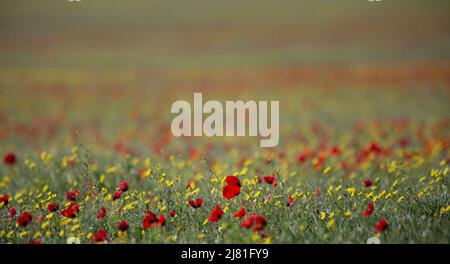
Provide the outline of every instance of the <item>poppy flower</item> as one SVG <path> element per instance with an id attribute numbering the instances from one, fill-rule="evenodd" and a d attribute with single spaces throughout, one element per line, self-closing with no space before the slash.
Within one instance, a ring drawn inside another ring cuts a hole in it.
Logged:
<path id="1" fill-rule="evenodd" d="M 119 226 L 117 226 L 120 231 L 125 232 L 127 229 L 128 231 L 129 226 L 127 222 L 125 220 L 121 220 L 118 225 Z"/>
<path id="2" fill-rule="evenodd" d="M 291 197 L 290 195 L 289 200 L 287 204 L 288 207 L 292 207 L 294 204 L 294 200 L 292 196 Z"/>
<path id="3" fill-rule="evenodd" d="M 166 220 L 163 214 L 160 214 L 158 218 L 158 223 L 159 225 L 164 226 L 166 224 Z"/>
<path id="4" fill-rule="evenodd" d="M 231 184 L 227 184 L 223 189 L 223 196 L 227 199 L 231 199 L 236 196 L 240 194 L 240 187 L 236 185 Z"/>
<path id="5" fill-rule="evenodd" d="M 23 226 L 24 227 L 30 223 L 32 219 L 32 215 L 27 211 L 25 211 L 18 217 L 17 222 L 19 226 Z"/>
<path id="6" fill-rule="evenodd" d="M 14 165 L 16 162 L 16 154 L 13 152 L 9 152 L 11 153 L 7 153 L 4 157 L 4 163 L 9 166 Z"/>
<path id="7" fill-rule="evenodd" d="M 241 218 L 245 216 L 246 212 L 246 208 L 244 207 L 242 207 L 239 211 L 234 214 L 234 217 L 237 218 Z"/>
<path id="8" fill-rule="evenodd" d="M 260 215 L 255 215 L 253 214 L 240 225 L 245 228 L 250 228 L 254 231 L 260 231 L 264 228 L 267 223 L 267 222 L 264 216 Z"/>
<path id="9" fill-rule="evenodd" d="M 209 218 L 209 222 L 218 222 L 221 218 L 223 214 L 223 211 L 218 204 L 217 204 L 211 214 Z"/>
<path id="10" fill-rule="evenodd" d="M 266 183 L 268 184 L 272 184 L 275 188 L 276 185 L 277 187 L 276 176 L 272 174 L 273 175 L 268 176 L 264 176 L 263 178 Z"/>
<path id="11" fill-rule="evenodd" d="M 201 207 L 203 203 L 203 199 L 199 198 L 198 197 L 195 201 L 193 200 L 189 200 L 188 202 L 191 207 L 196 208 L 197 208 Z"/>
<path id="12" fill-rule="evenodd" d="M 101 219 L 101 218 L 105 217 L 106 213 L 107 212 L 105 207 L 102 206 L 101 208 L 101 212 L 97 214 L 97 219 Z"/>
<path id="13" fill-rule="evenodd" d="M 13 207 L 12 206 L 9 210 L 9 218 L 13 218 L 16 214 L 16 209 Z"/>
<path id="14" fill-rule="evenodd" d="M 152 225 L 155 226 L 158 224 L 158 220 L 157 220 L 155 215 L 150 211 L 149 210 L 147 214 L 144 218 L 142 223 L 144 228 L 145 229 L 146 229 L 152 226 Z"/>
<path id="15" fill-rule="evenodd" d="M 366 181 L 365 179 L 363 183 L 366 188 L 370 187 L 372 184 L 373 186 L 373 184 L 372 180 L 368 179 Z"/>
<path id="16" fill-rule="evenodd" d="M 241 185 L 240 181 L 237 177 L 233 176 L 227 176 L 227 178 L 225 180 L 226 183 L 230 185 L 238 185 L 236 186 L 241 187 Z"/>
<path id="17" fill-rule="evenodd" d="M 4 203 L 5 206 L 8 205 L 9 202 L 9 198 L 7 194 L 2 194 L 4 195 L 0 196 L 0 203 Z"/>
<path id="18" fill-rule="evenodd" d="M 79 211 L 79 209 L 78 204 L 74 203 L 70 203 L 70 205 L 65 209 L 61 211 L 61 215 L 62 215 L 67 218 L 74 218 L 78 215 Z"/>
<path id="19" fill-rule="evenodd" d="M 56 203 L 51 203 L 47 205 L 47 210 L 50 212 L 54 212 L 58 210 L 59 209 L 59 205 Z"/>
<path id="20" fill-rule="evenodd" d="M 79 198 L 77 197 L 82 193 L 78 190 L 72 190 L 74 191 L 70 191 L 66 193 L 66 198 L 70 200 L 75 201 Z"/>
<path id="21" fill-rule="evenodd" d="M 98 243 L 99 242 L 110 241 L 107 236 L 108 236 L 107 230 L 106 232 L 104 229 L 100 229 L 95 235 L 94 233 L 93 240 Z"/>
<path id="22" fill-rule="evenodd" d="M 374 212 L 374 208 L 373 204 L 369 203 L 367 208 L 364 212 L 363 215 L 364 217 L 368 217 Z"/>
<path id="23" fill-rule="evenodd" d="M 128 184 L 124 181 L 122 181 L 119 186 L 119 190 L 123 192 L 126 192 L 128 189 Z"/>
<path id="24" fill-rule="evenodd" d="M 176 210 L 170 210 L 169 214 L 170 214 L 171 217 L 174 217 L 176 214 Z"/>
<path id="25" fill-rule="evenodd" d="M 381 232 L 385 231 L 388 227 L 388 223 L 386 219 L 382 218 L 377 224 L 374 228 L 376 231 Z"/>
<path id="26" fill-rule="evenodd" d="M 118 191 L 113 195 L 112 200 L 114 201 L 120 198 L 122 193 L 122 191 Z"/>

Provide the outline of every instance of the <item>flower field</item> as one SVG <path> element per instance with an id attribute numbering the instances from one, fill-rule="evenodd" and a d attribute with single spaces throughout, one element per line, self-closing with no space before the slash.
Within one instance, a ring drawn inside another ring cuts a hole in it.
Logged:
<path id="1" fill-rule="evenodd" d="M 312 8 L 325 12 L 332 26 L 323 27 L 320 19 L 303 9 L 301 18 L 286 5 L 268 21 L 249 5 L 234 13 L 235 9 L 205 4 L 203 13 L 191 6 L 185 6 L 172 14 L 164 3 L 146 6 L 152 15 L 147 17 L 143 7 L 133 4 L 129 12 L 114 4 L 99 17 L 99 3 L 84 3 L 84 8 L 70 8 L 68 3 L 49 4 L 51 9 L 36 5 L 6 4 L 0 28 L 0 138 L 0 243 L 365 243 L 369 237 L 378 237 L 382 243 L 450 243 L 450 200 L 448 191 L 450 159 L 450 61 L 448 15 L 436 6 L 449 4 L 438 1 L 429 8 L 416 1 L 410 1 L 409 14 L 394 2 L 385 4 L 395 15 L 383 9 L 366 8 L 366 2 L 332 9 L 321 3 Z M 280 104 L 280 143 L 275 148 L 261 148 L 256 137 L 173 137 L 170 128 L 170 105 L 177 100 L 192 101 L 192 94 L 199 90 L 207 100 L 278 100 Z M 360 19 L 358 14 L 365 14 L 365 22 L 384 21 L 370 26 L 351 22 Z M 271 7 L 261 3 L 259 13 L 270 14 Z M 402 35 L 412 24 L 420 29 Z M 54 9 L 67 13 L 64 17 L 51 13 Z M 424 21 L 409 18 L 422 13 Z M 233 14 L 233 24 L 223 14 Z M 39 14 L 47 14 L 46 19 L 38 20 Z M 405 18 L 397 24 L 396 15 Z"/>

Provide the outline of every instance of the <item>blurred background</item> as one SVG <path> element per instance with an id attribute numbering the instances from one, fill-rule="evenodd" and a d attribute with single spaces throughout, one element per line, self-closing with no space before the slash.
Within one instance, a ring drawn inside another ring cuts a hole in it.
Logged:
<path id="1" fill-rule="evenodd" d="M 327 130 L 332 138 L 338 138 L 360 124 L 378 127 L 407 120 L 417 124 L 426 123 L 435 128 L 432 132 L 448 138 L 449 118 L 450 52 L 450 2 L 443 0 L 419 1 L 405 0 L 370 2 L 366 0 L 324 1 L 209 1 L 203 0 L 181 1 L 148 1 L 140 0 L 118 1 L 84 0 L 75 3 L 63 0 L 34 1 L 17 0 L 0 2 L 0 152 L 70 148 L 81 137 L 87 141 L 94 139 L 99 149 L 159 153 L 167 147 L 181 152 L 210 143 L 237 143 L 252 146 L 260 144 L 257 139 L 238 139 L 172 138 L 170 131 L 170 105 L 177 100 L 192 100 L 193 91 L 203 91 L 204 100 L 280 100 L 281 136 L 279 149 L 290 143 L 313 139 L 299 139 L 299 135 L 318 134 L 318 129 Z"/>

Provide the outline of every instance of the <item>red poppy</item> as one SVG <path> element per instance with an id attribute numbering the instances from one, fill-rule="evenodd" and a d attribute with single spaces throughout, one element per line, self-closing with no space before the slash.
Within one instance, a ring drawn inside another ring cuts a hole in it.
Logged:
<path id="1" fill-rule="evenodd" d="M 287 206 L 290 207 L 292 207 L 294 204 L 294 200 L 292 196 L 290 196 L 289 199 Z"/>
<path id="2" fill-rule="evenodd" d="M 237 177 L 233 176 L 227 176 L 227 178 L 225 180 L 226 183 L 230 185 L 238 185 L 236 186 L 241 187 L 241 185 L 240 181 Z"/>
<path id="3" fill-rule="evenodd" d="M 113 195 L 112 200 L 114 201 L 120 198 L 122 193 L 122 191 L 118 191 Z"/>
<path id="4" fill-rule="evenodd" d="M 234 217 L 237 218 L 241 218 L 245 216 L 246 212 L 246 208 L 244 207 L 242 207 L 239 211 L 234 214 Z"/>
<path id="5" fill-rule="evenodd" d="M 223 212 L 219 205 L 217 204 L 211 214 L 209 218 L 209 222 L 218 222 L 221 218 L 223 214 Z"/>
<path id="6" fill-rule="evenodd" d="M 59 205 L 56 203 L 51 203 L 47 205 L 47 210 L 50 212 L 54 212 L 58 210 L 59 209 Z"/>
<path id="7" fill-rule="evenodd" d="M 31 214 L 27 211 L 23 211 L 25 212 L 21 212 L 23 213 L 18 217 L 17 222 L 19 226 L 23 226 L 24 227 L 31 222 L 32 218 Z"/>
<path id="8" fill-rule="evenodd" d="M 122 181 L 119 186 L 119 190 L 123 192 L 126 192 L 128 189 L 128 184 L 124 181 Z"/>
<path id="9" fill-rule="evenodd" d="M 171 210 L 169 213 L 171 217 L 174 217 L 176 214 L 176 210 Z"/>
<path id="10" fill-rule="evenodd" d="M 163 214 L 160 214 L 158 218 L 158 223 L 159 225 L 164 226 L 166 224 L 166 220 Z"/>
<path id="11" fill-rule="evenodd" d="M 152 226 L 152 225 L 155 226 L 158 224 L 158 220 L 157 220 L 155 215 L 150 211 L 149 210 L 147 214 L 144 218 L 142 223 L 144 228 L 145 229 L 146 229 Z"/>
<path id="12" fill-rule="evenodd" d="M 67 200 L 68 199 L 74 201 L 75 201 L 79 198 L 77 197 L 82 193 L 78 190 L 72 190 L 74 191 L 70 191 L 66 193 Z"/>
<path id="13" fill-rule="evenodd" d="M 382 218 L 377 224 L 375 227 L 374 227 L 376 231 L 381 232 L 385 231 L 388 227 L 388 223 L 386 219 Z"/>
<path id="14" fill-rule="evenodd" d="M 341 152 L 342 151 L 338 148 L 340 147 L 334 146 L 331 150 L 331 155 L 336 156 L 338 156 Z"/>
<path id="15" fill-rule="evenodd" d="M 265 182 L 268 184 L 272 184 L 275 187 L 277 184 L 276 180 L 276 176 L 272 174 L 273 175 L 267 176 L 265 176 L 263 177 Z"/>
<path id="16" fill-rule="evenodd" d="M 367 208 L 364 212 L 363 216 L 365 217 L 369 217 L 374 211 L 374 207 L 373 204 L 369 203 Z"/>
<path id="17" fill-rule="evenodd" d="M 61 211 L 61 215 L 62 215 L 67 218 L 74 218 L 78 215 L 79 211 L 79 209 L 78 204 L 74 203 L 70 203 L 70 204 L 66 209 Z"/>
<path id="18" fill-rule="evenodd" d="M 97 214 L 97 219 L 101 219 L 101 218 L 105 217 L 106 213 L 107 212 L 105 207 L 102 206 L 101 208 L 101 212 Z"/>
<path id="19" fill-rule="evenodd" d="M 9 202 L 9 198 L 7 194 L 2 194 L 4 195 L 0 196 L 0 203 L 4 203 L 5 206 L 8 205 Z"/>
<path id="20" fill-rule="evenodd" d="M 97 232 L 99 233 L 94 234 L 93 239 L 94 241 L 98 243 L 99 242 L 110 241 L 107 236 L 108 236 L 107 230 L 106 232 L 104 229 L 101 229 Z"/>
<path id="21" fill-rule="evenodd" d="M 4 162 L 5 164 L 10 166 L 15 164 L 16 162 L 16 156 L 14 152 L 11 152 L 7 154 L 4 157 Z"/>
<path id="22" fill-rule="evenodd" d="M 127 230 L 128 230 L 129 226 L 127 222 L 125 220 L 121 220 L 118 225 L 118 229 L 123 232 Z"/>
<path id="23" fill-rule="evenodd" d="M 365 179 L 363 183 L 366 188 L 372 186 L 370 185 L 374 185 L 373 184 L 372 180 L 368 179 L 366 181 Z"/>
<path id="24" fill-rule="evenodd" d="M 16 209 L 13 207 L 12 206 L 9 210 L 9 218 L 13 218 L 16 214 Z"/>
<path id="25" fill-rule="evenodd" d="M 223 196 L 227 199 L 231 199 L 236 196 L 240 194 L 240 187 L 236 185 L 228 184 L 223 189 Z"/>
<path id="26" fill-rule="evenodd" d="M 246 228 L 250 228 L 254 231 L 260 231 L 264 228 L 267 223 L 265 217 L 261 215 L 255 215 L 253 214 L 241 224 L 241 226 Z"/>
<path id="27" fill-rule="evenodd" d="M 189 200 L 188 202 L 191 207 L 196 208 L 197 208 L 201 207 L 203 203 L 203 199 L 199 198 L 198 197 L 195 201 L 193 200 Z"/>

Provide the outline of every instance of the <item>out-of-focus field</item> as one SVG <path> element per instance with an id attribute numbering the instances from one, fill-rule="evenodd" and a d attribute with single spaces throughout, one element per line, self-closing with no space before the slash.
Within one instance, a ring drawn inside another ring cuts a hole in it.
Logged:
<path id="1" fill-rule="evenodd" d="M 444 1 L 293 1 L 78 1 L 12 1 L 0 3 L 0 155 L 14 152 L 17 160 L 0 165 L 0 194 L 9 195 L 0 205 L 0 243 L 24 243 L 28 242 L 63 243 L 76 236 L 83 243 L 102 242 L 100 228 L 107 232 L 106 238 L 112 242 L 141 243 L 264 243 L 319 243 L 365 243 L 368 237 L 379 236 L 383 243 L 448 243 L 450 202 L 448 198 L 450 69 L 450 2 Z M 172 136 L 170 106 L 176 100 L 192 100 L 194 90 L 203 92 L 204 100 L 280 100 L 280 144 L 274 149 L 261 149 L 257 138 L 177 138 Z M 227 175 L 235 175 L 241 180 L 241 193 L 231 199 L 225 199 L 222 193 Z M 255 231 L 242 226 L 246 219 L 252 222 L 251 213 L 264 216 L 268 224 Z M 69 217 L 61 212 L 71 207 L 66 191 L 81 190 L 75 202 L 80 210 Z M 148 229 L 143 222 L 149 210 L 166 218 L 165 226 L 157 221 Z M 217 203 L 224 212 L 218 223 L 207 221 Z M 118 199 L 112 200 L 122 180 L 130 186 Z M 188 199 L 202 198 L 205 204 L 195 209 L 188 205 Z M 18 219 L 28 211 L 33 219 L 25 227 Z M 119 232 L 116 225 L 122 219 L 128 222 L 129 230 Z M 244 206 L 248 214 L 239 220 L 232 215 Z M 389 224 L 386 230 L 373 230 L 382 218 Z M 276 175 L 277 185 L 267 183 L 263 176 Z M 363 216 L 370 202 L 376 208 L 368 217 Z M 60 209 L 50 213 L 46 205 L 55 202 Z M 102 205 L 107 211 L 105 218 L 96 219 Z M 372 186 L 363 185 L 366 180 L 372 180 Z M 176 210 L 176 216 L 170 217 L 170 210 Z"/>

